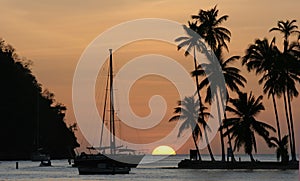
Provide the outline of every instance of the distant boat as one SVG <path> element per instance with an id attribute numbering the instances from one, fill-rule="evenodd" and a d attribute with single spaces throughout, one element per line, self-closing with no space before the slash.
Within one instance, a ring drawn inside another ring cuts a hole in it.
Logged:
<path id="1" fill-rule="evenodd" d="M 109 91 L 110 93 L 109 97 L 110 115 L 109 121 L 110 123 L 110 132 L 113 136 L 110 136 L 110 145 L 106 146 L 102 146 L 100 142 L 100 148 L 88 147 L 89 150 L 96 150 L 100 152 L 97 154 L 89 154 L 83 153 L 80 155 L 75 157 L 73 166 L 77 166 L 80 174 L 128 174 L 131 169 L 137 167 L 141 160 L 143 159 L 144 155 L 136 154 L 135 151 L 136 150 L 125 148 L 121 145 L 116 147 L 115 136 L 115 123 L 114 114 L 115 114 L 113 102 L 114 102 L 113 91 Z M 108 82 L 107 82 L 105 99 L 104 101 L 104 105 L 103 122 L 105 118 L 106 105 L 108 90 L 114 90 L 113 87 L 113 72 L 112 53 L 112 49 L 109 49 L 110 53 L 109 70 L 109 74 L 108 78 L 109 82 L 109 89 L 108 88 Z M 105 154 L 107 150 L 111 150 L 109 154 Z M 103 132 L 101 132 L 101 139 L 102 141 Z"/>
<path id="2" fill-rule="evenodd" d="M 37 151 L 32 152 L 31 157 L 31 161 L 38 161 L 42 162 L 40 164 L 40 166 L 51 166 L 51 162 L 50 155 L 42 152 L 42 151 L 41 147 L 40 149 L 35 150 Z"/>
<path id="3" fill-rule="evenodd" d="M 42 153 L 38 150 L 33 152 L 32 152 L 31 156 L 31 160 L 34 161 L 49 161 L 50 159 L 50 155 L 48 154 Z"/>
<path id="4" fill-rule="evenodd" d="M 51 166 L 51 160 L 50 159 L 46 161 L 41 161 L 40 166 L 40 167 L 44 167 Z"/>

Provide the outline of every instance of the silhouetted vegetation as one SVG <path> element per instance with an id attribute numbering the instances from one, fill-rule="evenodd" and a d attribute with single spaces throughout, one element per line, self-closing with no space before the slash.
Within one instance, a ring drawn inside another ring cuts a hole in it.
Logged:
<path id="1" fill-rule="evenodd" d="M 79 145 L 73 132 L 74 127 L 68 128 L 64 120 L 66 108 L 63 104 L 57 102 L 54 98 L 54 94 L 47 90 L 42 91 L 41 84 L 38 83 L 35 77 L 30 70 L 31 62 L 25 59 L 21 59 L 15 52 L 14 48 L 1 39 L 0 42 L 0 82 L 1 86 L 0 91 L 1 98 L 0 109 L 0 120 L 1 124 L 0 129 L 1 146 L 0 153 L 0 159 L 29 159 L 32 152 L 40 148 L 45 152 L 49 153 L 52 158 L 64 158 L 74 156 L 74 148 L 79 146 Z"/>
<path id="2" fill-rule="evenodd" d="M 238 94 L 238 98 L 234 99 L 230 98 L 229 101 L 233 106 L 227 106 L 227 110 L 235 115 L 234 117 L 226 119 L 224 123 L 223 127 L 230 127 L 225 133 L 225 135 L 231 134 L 235 142 L 234 146 L 234 150 L 239 150 L 243 145 L 245 153 L 249 154 L 251 161 L 255 161 L 252 154 L 253 148 L 257 154 L 257 145 L 255 135 L 255 133 L 262 137 L 269 144 L 270 136 L 270 131 L 276 131 L 273 127 L 263 122 L 257 120 L 256 116 L 265 109 L 262 102 L 263 96 L 260 96 L 256 99 L 251 91 L 250 94 L 239 92 Z"/>
<path id="3" fill-rule="evenodd" d="M 177 121 L 182 120 L 183 122 L 179 129 L 178 137 L 180 136 L 182 132 L 186 129 L 191 129 L 192 131 L 192 137 L 196 148 L 198 153 L 199 160 L 202 160 L 201 157 L 200 151 L 197 144 L 198 139 L 203 137 L 203 133 L 202 132 L 201 127 L 203 128 L 204 132 L 205 139 L 208 145 L 209 145 L 207 134 L 207 129 L 210 129 L 209 128 L 206 123 L 205 118 L 211 115 L 207 112 L 203 112 L 208 108 L 201 106 L 203 107 L 200 108 L 204 110 L 200 111 L 199 101 L 194 99 L 194 97 L 185 97 L 183 101 L 178 101 L 178 107 L 175 108 L 174 114 L 176 114 L 168 121 Z M 214 157 L 212 153 L 210 153 L 210 154 L 212 161 L 215 161 Z M 201 116 L 204 115 L 204 117 Z M 202 112 L 201 114 L 199 113 Z"/>
<path id="4" fill-rule="evenodd" d="M 300 50 L 299 37 L 300 33 L 297 29 L 299 28 L 295 24 L 297 20 L 287 21 L 286 22 L 282 21 L 278 21 L 277 27 L 270 29 L 270 31 L 278 31 L 284 34 L 284 39 L 283 52 L 276 46 L 275 36 L 270 43 L 266 38 L 262 40 L 256 39 L 254 44 L 251 44 L 247 50 L 242 62 L 247 67 L 248 71 L 255 70 L 256 74 L 262 75 L 259 81 L 259 84 L 263 84 L 263 92 L 268 95 L 268 97 L 272 96 L 272 100 L 273 104 L 278 134 L 277 142 L 282 144 L 280 122 L 278 117 L 278 113 L 276 101 L 276 97 L 279 98 L 283 97 L 284 105 L 284 109 L 288 130 L 288 135 L 292 160 L 296 161 L 295 141 L 292 110 L 291 101 L 293 97 L 297 97 L 299 94 L 295 84 L 300 82 Z M 290 43 L 289 39 L 291 34 L 298 34 L 298 42 L 296 41 Z M 281 154 L 282 161 L 285 161 L 286 154 L 281 151 L 282 155 Z"/>
<path id="5" fill-rule="evenodd" d="M 253 162 L 252 149 L 257 150 L 254 132 L 263 137 L 269 147 L 276 147 L 277 158 L 284 162 L 289 161 L 288 144 L 290 149 L 292 161 L 296 161 L 296 146 L 293 115 L 292 110 L 292 100 L 299 95 L 297 88 L 300 82 L 300 32 L 295 20 L 278 21 L 277 26 L 268 30 L 271 32 L 275 31 L 283 34 L 283 48 L 282 52 L 276 45 L 275 36 L 270 43 L 267 38 L 261 39 L 257 39 L 254 43 L 250 45 L 243 57 L 237 56 L 233 56 L 226 60 L 223 54 L 223 49 L 229 51 L 227 43 L 230 42 L 231 32 L 226 28 L 220 25 L 227 20 L 229 16 L 225 15 L 218 17 L 219 11 L 216 6 L 208 10 L 200 10 L 198 15 L 192 15 L 192 21 L 188 21 L 188 26 L 182 25 L 188 36 L 175 39 L 175 42 L 179 42 L 178 46 L 178 50 L 186 46 L 185 55 L 194 54 L 194 68 L 192 75 L 196 78 L 198 100 L 193 101 L 199 103 L 200 109 L 197 108 L 198 112 L 192 113 L 200 118 L 203 113 L 201 107 L 206 107 L 202 103 L 200 92 L 205 88 L 206 97 L 205 102 L 210 104 L 214 99 L 217 103 L 218 107 L 218 117 L 220 124 L 220 135 L 222 155 L 222 161 L 225 161 L 225 148 L 224 140 L 227 135 L 229 150 L 238 150 L 242 145 L 245 149 L 245 153 L 249 154 Z M 258 82 L 263 85 L 263 93 L 272 98 L 275 116 L 276 130 L 271 126 L 262 121 L 258 121 L 254 118 L 259 112 L 264 110 L 261 100 L 263 96 L 260 96 L 256 99 L 253 94 L 241 93 L 240 88 L 244 88 L 247 82 L 237 67 L 228 65 L 237 61 L 241 60 L 242 65 L 246 66 L 248 71 L 255 71 L 257 75 L 262 75 Z M 283 97 L 284 105 L 283 111 L 285 115 L 288 130 L 288 134 L 282 138 L 281 133 L 281 122 L 279 118 L 279 114 L 276 99 Z M 203 53 L 210 63 L 203 63 L 197 64 L 196 51 Z M 233 108 L 228 106 L 224 116 L 225 120 L 221 120 L 221 113 L 220 109 L 226 105 L 229 100 Z M 224 89 L 219 77 L 224 77 L 226 86 Z M 232 99 L 230 93 L 236 93 L 239 99 Z M 273 137 L 269 132 L 271 130 L 277 133 L 277 138 Z M 200 123 L 197 121 L 195 129 L 202 128 L 198 132 L 206 129 L 199 127 Z M 226 112 L 238 117 L 227 118 Z M 291 41 L 291 35 L 296 35 L 298 39 Z M 235 143 L 234 148 L 232 148 L 231 139 L 234 139 Z M 227 97 L 226 103 L 220 102 L 226 98 Z M 211 154 L 210 146 L 208 143 L 208 149 Z M 226 132 L 224 136 L 223 130 Z M 233 154 L 233 161 L 235 161 Z"/>

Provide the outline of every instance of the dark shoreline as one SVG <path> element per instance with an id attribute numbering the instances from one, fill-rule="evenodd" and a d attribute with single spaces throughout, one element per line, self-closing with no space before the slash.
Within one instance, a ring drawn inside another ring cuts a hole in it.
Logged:
<path id="1" fill-rule="evenodd" d="M 292 161 L 285 163 L 268 161 L 268 162 L 263 161 L 253 162 L 248 161 L 238 162 L 229 162 L 213 161 L 215 162 L 210 161 L 206 161 L 192 160 L 187 159 L 180 161 L 178 164 L 178 168 L 181 169 L 279 169 L 283 170 L 290 169 L 299 169 L 299 161 Z"/>
<path id="2" fill-rule="evenodd" d="M 6 154 L 5 156 L 0 156 L 0 161 L 31 161 L 31 157 L 27 155 L 18 155 L 20 156 L 10 155 Z M 65 156 L 51 156 L 51 160 L 61 160 L 68 159 L 72 158 L 72 157 L 64 155 Z"/>

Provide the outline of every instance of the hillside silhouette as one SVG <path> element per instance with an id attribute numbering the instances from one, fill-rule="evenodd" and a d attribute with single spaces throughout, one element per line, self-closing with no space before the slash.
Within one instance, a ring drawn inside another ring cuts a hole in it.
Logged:
<path id="1" fill-rule="evenodd" d="M 1 98 L 0 107 L 0 136 L 1 140 L 0 153 L 0 160 L 26 159 L 30 159 L 31 153 L 36 150 L 42 148 L 42 151 L 50 154 L 51 158 L 69 158 L 75 155 L 73 149 L 79 146 L 73 131 L 74 126 L 68 127 L 64 121 L 66 107 L 62 104 L 57 102 L 54 98 L 54 94 L 47 90 L 42 91 L 42 86 L 37 81 L 30 69 L 31 62 L 23 58 L 20 58 L 15 52 L 14 48 L 6 43 L 4 40 L 0 39 L 0 94 Z"/>

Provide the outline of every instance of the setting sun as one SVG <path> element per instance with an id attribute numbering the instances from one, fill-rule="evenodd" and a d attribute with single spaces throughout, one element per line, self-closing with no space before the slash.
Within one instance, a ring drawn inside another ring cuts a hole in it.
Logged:
<path id="1" fill-rule="evenodd" d="M 176 153 L 174 149 L 169 146 L 161 145 L 163 146 L 159 146 L 155 148 L 152 152 L 152 155 L 176 155 Z"/>

